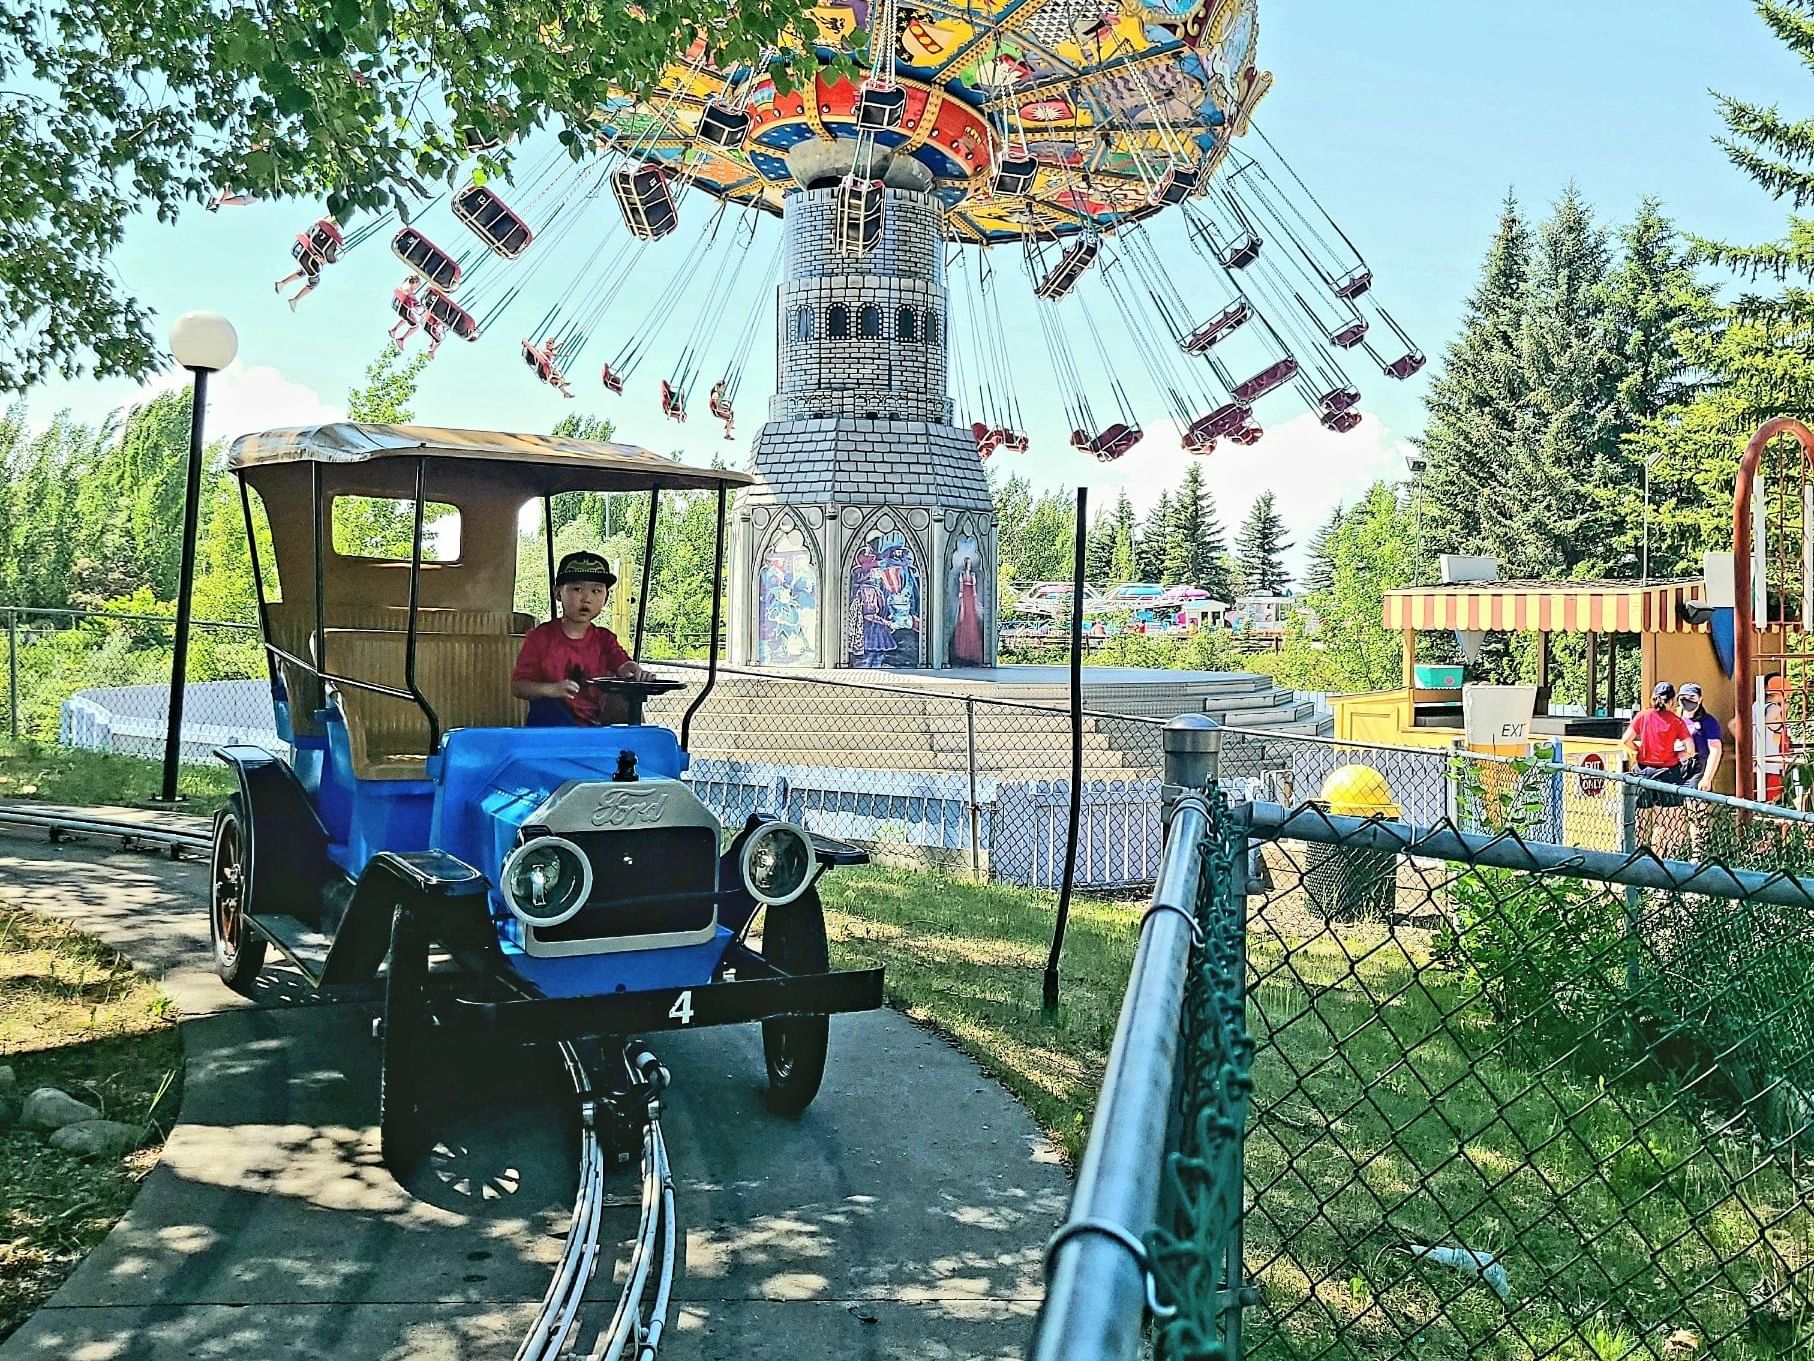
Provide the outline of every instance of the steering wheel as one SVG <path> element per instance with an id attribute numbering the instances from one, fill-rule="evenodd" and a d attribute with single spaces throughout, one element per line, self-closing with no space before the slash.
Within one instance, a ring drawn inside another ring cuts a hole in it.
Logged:
<path id="1" fill-rule="evenodd" d="M 588 678 L 586 683 L 600 692 L 638 700 L 685 689 L 685 682 L 673 679 L 633 680 L 612 676 Z"/>

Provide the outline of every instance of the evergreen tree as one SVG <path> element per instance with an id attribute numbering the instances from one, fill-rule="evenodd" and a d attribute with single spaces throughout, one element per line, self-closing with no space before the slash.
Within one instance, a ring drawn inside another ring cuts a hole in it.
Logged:
<path id="1" fill-rule="evenodd" d="M 1097 586 L 1106 586 L 1112 581 L 1116 538 L 1116 526 L 1108 511 L 1099 511 L 1089 531 L 1086 544 L 1086 581 Z"/>
<path id="2" fill-rule="evenodd" d="M 1237 536 L 1236 551 L 1245 593 L 1283 596 L 1289 587 L 1290 578 L 1283 565 L 1283 552 L 1293 546 L 1285 537 L 1285 526 L 1277 511 L 1273 492 L 1267 490 L 1256 499 Z"/>
<path id="3" fill-rule="evenodd" d="M 1312 594 L 1328 591 L 1333 583 L 1333 538 L 1339 531 L 1343 518 L 1342 507 L 1338 504 L 1332 511 L 1327 521 L 1317 530 L 1308 547 L 1306 575 L 1303 583 L 1306 592 Z"/>
<path id="4" fill-rule="evenodd" d="M 1108 581 L 1121 584 L 1134 578 L 1136 571 L 1136 547 L 1138 528 L 1134 509 L 1127 491 L 1124 487 L 1119 494 L 1112 521 L 1113 531 L 1112 549 Z"/>
<path id="5" fill-rule="evenodd" d="M 1142 582 L 1159 582 L 1164 573 L 1167 551 L 1171 533 L 1172 499 L 1168 492 L 1161 492 L 1142 524 L 1134 549 L 1135 576 Z"/>
<path id="6" fill-rule="evenodd" d="M 1420 445 L 1427 465 L 1420 484 L 1432 552 L 1476 552 L 1484 550 L 1488 528 L 1510 501 L 1508 458 L 1515 420 L 1526 390 L 1517 342 L 1531 260 L 1530 232 L 1513 194 L 1507 193 L 1493 242 L 1457 338 L 1450 346 L 1427 396 L 1428 420 Z"/>
<path id="7" fill-rule="evenodd" d="M 388 558 L 409 558 L 414 535 L 414 502 L 357 497 L 336 498 L 331 513 L 332 550 L 342 554 Z M 413 419 L 412 404 L 420 377 L 428 361 L 425 349 L 406 361 L 393 346 L 387 345 L 365 371 L 363 382 L 348 392 L 348 419 L 362 423 L 404 424 Z M 445 514 L 430 506 L 425 516 L 424 537 L 429 538 L 431 525 Z"/>
<path id="8" fill-rule="evenodd" d="M 1192 460 L 1171 504 L 1161 580 L 1166 585 L 1190 584 L 1206 590 L 1217 599 L 1228 600 L 1234 593 L 1224 534 L 1217 516 L 1214 500 L 1204 480 L 1201 461 Z"/>
<path id="9" fill-rule="evenodd" d="M 1603 287 L 1611 260 L 1608 236 L 1572 185 L 1540 229 L 1532 253 L 1517 337 L 1523 395 L 1507 452 L 1508 496 L 1501 495 L 1481 537 L 1508 576 L 1565 577 L 1598 568 L 1607 544 L 1606 523 L 1590 490 L 1607 484 L 1619 441 L 1613 396 L 1617 378 L 1602 323 Z"/>

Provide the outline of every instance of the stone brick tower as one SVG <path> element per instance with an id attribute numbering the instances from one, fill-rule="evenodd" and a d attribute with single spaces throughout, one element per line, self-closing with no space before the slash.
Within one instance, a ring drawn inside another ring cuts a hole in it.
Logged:
<path id="1" fill-rule="evenodd" d="M 756 483 L 740 495 L 732 525 L 731 660 L 755 666 L 913 668 L 995 664 L 996 528 L 986 479 L 970 431 L 955 426 L 946 387 L 949 319 L 938 199 L 900 174 L 888 176 L 881 239 L 867 255 L 840 255 L 834 237 L 837 189 L 808 184 L 785 199 L 786 269 L 777 300 L 777 390 L 752 451 Z"/>

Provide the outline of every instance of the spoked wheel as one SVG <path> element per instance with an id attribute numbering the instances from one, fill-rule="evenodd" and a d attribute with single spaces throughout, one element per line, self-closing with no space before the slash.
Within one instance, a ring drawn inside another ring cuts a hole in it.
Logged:
<path id="1" fill-rule="evenodd" d="M 419 1164 L 432 1142 L 424 1107 L 428 1068 L 426 1052 L 432 1027 L 427 1002 L 428 940 L 406 912 L 399 911 L 394 915 L 389 966 L 385 984 L 380 1085 L 380 1132 L 382 1161 L 396 1175 L 401 1176 Z"/>
<path id="2" fill-rule="evenodd" d="M 763 1041 L 768 1081 L 768 1102 L 773 1109 L 786 1114 L 800 1114 L 811 1104 L 821 1084 L 827 1057 L 829 1017 L 822 1015 L 780 1018 L 763 1022 Z M 816 889 L 810 889 L 791 904 L 766 909 L 762 949 L 763 958 L 789 974 L 817 974 L 829 969 L 828 944 L 822 909 Z"/>
<path id="3" fill-rule="evenodd" d="M 265 960 L 267 943 L 246 921 L 251 880 L 250 830 L 242 797 L 236 793 L 216 815 L 211 863 L 210 925 L 212 950 L 217 974 L 230 988 L 249 996 Z"/>

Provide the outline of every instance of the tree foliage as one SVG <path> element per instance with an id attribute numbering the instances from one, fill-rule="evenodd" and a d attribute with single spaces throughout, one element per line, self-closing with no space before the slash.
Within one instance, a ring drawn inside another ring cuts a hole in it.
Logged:
<path id="1" fill-rule="evenodd" d="M 1277 510 L 1274 494 L 1269 490 L 1257 497 L 1238 533 L 1236 551 L 1246 593 L 1283 596 L 1290 585 L 1290 577 L 1283 567 L 1283 553 L 1294 545 L 1285 536 L 1285 525 Z"/>
<path id="2" fill-rule="evenodd" d="M 731 8 L 708 0 L 664 0 L 655 8 L 545 0 L 479 0 L 457 7 L 421 0 L 274 0 L 223 6 L 200 0 L 46 0 L 7 7 L 0 30 L 0 138 L 9 179 L 0 221 L 0 390 L 21 390 L 51 373 L 143 376 L 161 363 L 145 307 L 127 293 L 109 263 L 132 217 L 144 209 L 166 223 L 221 189 L 320 203 L 341 221 L 392 206 L 407 212 L 431 196 L 437 183 L 457 184 L 471 174 L 469 143 L 493 144 L 480 169 L 497 172 L 531 131 L 550 125 L 575 159 L 591 149 L 598 110 L 614 89 L 650 89 L 674 51 L 677 35 L 703 34 L 714 61 L 749 64 L 781 45 L 795 74 L 811 66 L 815 28 L 804 0 L 744 0 Z"/>

